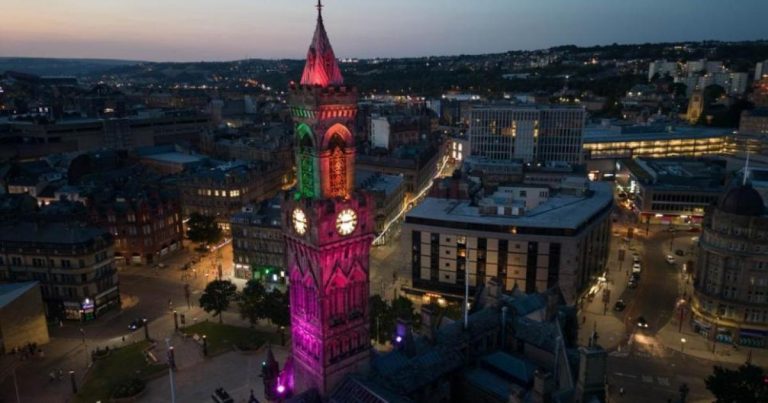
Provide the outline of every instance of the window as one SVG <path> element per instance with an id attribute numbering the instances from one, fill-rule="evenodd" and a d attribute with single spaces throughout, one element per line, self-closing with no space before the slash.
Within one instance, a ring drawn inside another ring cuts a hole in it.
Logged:
<path id="1" fill-rule="evenodd" d="M 61 262 L 61 267 L 66 268 L 71 268 L 71 262 L 67 259 L 62 259 Z"/>

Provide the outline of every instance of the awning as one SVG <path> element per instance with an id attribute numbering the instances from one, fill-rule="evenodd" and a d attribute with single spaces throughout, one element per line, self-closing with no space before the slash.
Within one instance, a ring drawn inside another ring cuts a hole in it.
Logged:
<path id="1" fill-rule="evenodd" d="M 740 332 L 740 337 L 756 337 L 760 338 L 768 336 L 768 332 L 759 330 L 749 329 L 741 329 Z"/>

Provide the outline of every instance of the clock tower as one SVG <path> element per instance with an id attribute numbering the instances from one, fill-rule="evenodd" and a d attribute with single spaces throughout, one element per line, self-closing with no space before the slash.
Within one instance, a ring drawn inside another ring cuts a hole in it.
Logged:
<path id="1" fill-rule="evenodd" d="M 318 0 L 317 26 L 307 55 L 306 63 L 300 83 L 291 83 L 289 91 L 290 108 L 295 127 L 295 153 L 298 181 L 296 190 L 286 200 L 283 206 L 283 224 L 286 243 L 286 260 L 290 282 L 293 369 L 292 392 L 299 393 L 315 388 L 325 397 L 347 373 L 364 371 L 368 366 L 370 350 L 368 299 L 369 295 L 369 251 L 373 238 L 374 225 L 371 196 L 354 190 L 355 148 L 353 132 L 358 100 L 357 89 L 344 86 L 343 78 L 324 27 L 321 12 L 322 6 Z"/>

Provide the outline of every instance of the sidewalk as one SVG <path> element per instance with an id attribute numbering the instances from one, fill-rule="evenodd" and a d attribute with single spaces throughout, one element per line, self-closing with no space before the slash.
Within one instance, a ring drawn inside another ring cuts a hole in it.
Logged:
<path id="1" fill-rule="evenodd" d="M 627 305 L 626 311 L 633 302 L 624 298 L 627 281 L 632 264 L 632 253 L 636 252 L 642 254 L 643 245 L 641 239 L 637 239 L 637 230 L 635 233 L 636 237 L 628 244 L 622 240 L 626 235 L 626 225 L 615 225 L 612 232 L 618 232 L 618 236 L 611 234 L 610 251 L 607 264 L 606 281 L 598 285 L 599 289 L 591 302 L 587 300 L 580 308 L 578 313 L 580 322 L 579 333 L 579 345 L 586 345 L 595 330 L 598 336 L 598 344 L 607 350 L 622 350 L 622 346 L 626 341 L 626 325 L 624 321 L 624 312 L 615 312 L 614 307 L 617 300 L 623 299 Z M 607 304 L 602 301 L 603 290 L 609 290 L 610 296 Z M 625 249 L 624 262 L 619 261 L 619 249 Z M 629 251 L 630 246 L 634 249 Z"/>
<path id="2" fill-rule="evenodd" d="M 745 363 L 751 349 L 751 362 L 755 365 L 768 368 L 768 356 L 763 349 L 740 346 L 736 350 L 731 344 L 715 343 L 713 354 L 713 342 L 701 335 L 692 331 L 687 323 L 687 316 L 681 329 L 679 325 L 679 317 L 676 316 L 671 320 L 657 333 L 656 338 L 665 348 L 697 358 L 723 363 L 739 365 Z"/>

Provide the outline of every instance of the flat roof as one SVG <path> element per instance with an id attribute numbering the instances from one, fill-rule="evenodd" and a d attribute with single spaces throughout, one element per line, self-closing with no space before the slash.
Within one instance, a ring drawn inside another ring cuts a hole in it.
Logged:
<path id="1" fill-rule="evenodd" d="M 643 129 L 639 127 L 627 128 L 595 126 L 589 126 L 584 129 L 583 136 L 583 141 L 585 144 L 594 143 L 665 140 L 694 139 L 715 138 L 729 136 L 734 132 L 730 129 L 691 127 L 676 127 L 671 131 L 656 127 L 651 127 Z"/>
<path id="2" fill-rule="evenodd" d="M 4 307 L 12 302 L 18 298 L 29 290 L 37 286 L 38 282 L 32 281 L 34 282 L 22 282 L 16 283 L 0 284 L 0 308 Z"/>
<path id="3" fill-rule="evenodd" d="M 154 154 L 142 156 L 142 159 L 173 163 L 180 164 L 192 163 L 201 161 L 207 158 L 207 157 L 201 155 L 176 152 L 168 152 L 164 153 Z"/>
<path id="4" fill-rule="evenodd" d="M 561 193 L 554 193 L 547 200 L 525 214 L 521 216 L 511 216 L 481 215 L 477 206 L 472 206 L 468 200 L 454 200 L 428 197 L 406 215 L 406 222 L 416 223 L 421 219 L 443 222 L 448 227 L 452 227 L 451 223 L 477 224 L 495 226 L 544 228 L 555 229 L 569 229 L 576 230 L 613 203 L 612 187 L 610 183 L 604 182 L 589 182 L 589 188 L 591 195 L 580 196 Z"/>
<path id="5" fill-rule="evenodd" d="M 700 191 L 721 192 L 724 185 L 726 174 L 724 161 L 709 159 L 685 158 L 663 158 L 657 159 L 637 158 L 629 160 L 622 160 L 621 163 L 641 182 L 645 185 L 651 185 L 656 187 L 692 188 Z"/>
<path id="6" fill-rule="evenodd" d="M 365 189 L 371 191 L 381 191 L 388 196 L 395 192 L 399 186 L 401 186 L 405 179 L 400 175 L 388 174 L 384 174 L 370 170 L 358 169 L 355 176 L 356 187 Z"/>

